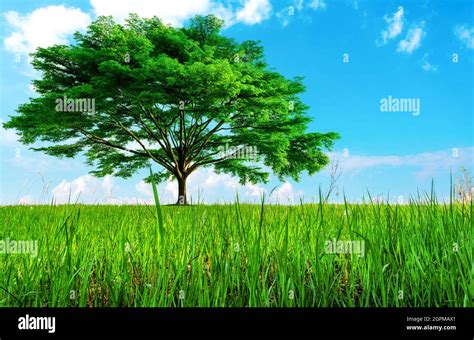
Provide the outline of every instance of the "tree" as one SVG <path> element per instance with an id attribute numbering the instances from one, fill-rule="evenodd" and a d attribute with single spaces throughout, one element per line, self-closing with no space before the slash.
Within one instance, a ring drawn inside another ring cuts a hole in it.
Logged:
<path id="1" fill-rule="evenodd" d="M 17 129 L 22 143 L 47 142 L 46 146 L 31 148 L 58 157 L 73 157 L 82 152 L 96 177 L 112 175 L 125 178 L 154 161 L 162 170 L 154 175 L 158 182 L 175 178 L 179 183 L 179 204 L 186 204 L 186 178 L 200 167 L 213 167 L 217 173 L 226 173 L 239 177 L 241 183 L 267 182 L 270 169 L 281 180 L 287 176 L 297 180 L 303 170 L 312 175 L 330 162 L 322 149 L 329 149 L 338 135 L 332 132 L 326 133 L 306 132 L 310 119 L 305 112 L 309 109 L 298 96 L 305 91 L 301 78 L 288 79 L 268 67 L 264 59 L 262 47 L 255 41 L 238 42 L 219 34 L 224 22 L 213 16 L 196 16 L 186 28 L 174 28 L 163 24 L 159 18 L 143 19 L 131 14 L 124 25 L 117 24 L 111 17 L 101 17 L 91 24 L 85 34 L 75 33 L 75 44 L 39 48 L 32 55 L 32 66 L 43 75 L 33 83 L 39 96 L 20 106 L 4 127 Z M 242 150 L 257 150 L 256 158 L 241 157 Z"/>

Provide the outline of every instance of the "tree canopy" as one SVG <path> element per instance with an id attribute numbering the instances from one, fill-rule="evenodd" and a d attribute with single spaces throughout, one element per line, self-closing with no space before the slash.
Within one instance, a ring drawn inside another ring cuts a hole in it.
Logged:
<path id="1" fill-rule="evenodd" d="M 176 28 L 165 25 L 157 18 L 145 19 L 131 14 L 124 25 L 117 24 L 111 17 L 100 17 L 90 25 L 85 33 L 76 33 L 74 44 L 39 48 L 32 56 L 32 66 L 42 74 L 41 79 L 32 81 L 39 96 L 18 107 L 18 115 L 12 117 L 3 127 L 17 129 L 23 143 L 47 142 L 47 146 L 32 148 L 57 157 L 74 157 L 79 154 L 84 155 L 93 175 L 100 177 L 110 174 L 125 178 L 154 162 L 161 168 L 154 176 L 157 181 L 177 179 L 179 186 L 179 203 L 186 203 L 186 178 L 200 167 L 213 167 L 217 173 L 227 173 L 238 177 L 241 183 L 267 182 L 270 170 L 281 180 L 288 177 L 298 180 L 303 171 L 313 174 L 328 164 L 329 160 L 323 151 L 330 149 L 338 134 L 333 132 L 326 133 L 306 132 L 311 120 L 307 113 L 308 108 L 299 97 L 305 89 L 301 78 L 287 79 L 266 64 L 261 44 L 254 41 L 239 42 L 220 34 L 224 22 L 214 16 L 196 16 L 186 27 Z M 257 151 L 255 158 L 237 157 L 242 149 L 250 147 Z"/>

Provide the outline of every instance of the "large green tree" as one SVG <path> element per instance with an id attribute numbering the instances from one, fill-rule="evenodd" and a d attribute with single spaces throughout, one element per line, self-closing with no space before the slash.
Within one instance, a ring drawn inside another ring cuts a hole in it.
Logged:
<path id="1" fill-rule="evenodd" d="M 100 177 L 109 174 L 126 178 L 153 161 L 160 165 L 162 171 L 155 173 L 155 180 L 162 181 L 176 178 L 179 186 L 179 203 L 186 204 L 186 178 L 200 167 L 213 166 L 217 173 L 228 173 L 240 178 L 241 183 L 266 182 L 269 169 L 281 179 L 288 177 L 298 180 L 303 170 L 312 175 L 330 162 L 323 149 L 329 150 L 338 135 L 334 133 L 306 132 L 310 119 L 307 115 L 308 108 L 298 96 L 305 90 L 301 78 L 288 79 L 270 68 L 265 62 L 262 47 L 255 41 L 237 42 L 220 34 L 224 22 L 213 16 L 196 16 L 185 28 L 174 28 L 163 24 L 158 18 L 144 19 L 132 14 L 124 25 L 117 24 L 111 17 L 101 17 L 91 24 L 85 34 L 75 33 L 75 44 L 40 48 L 33 54 L 32 65 L 43 75 L 33 83 L 39 96 L 18 107 L 18 115 L 12 117 L 3 127 L 16 129 L 21 137 L 21 142 L 27 144 L 43 141 L 48 146 L 32 148 L 57 157 L 73 157 L 80 153 L 85 155 L 92 174 Z M 236 157 L 242 149 L 251 147 L 257 150 L 257 158 Z M 223 152 L 223 145 L 227 146 L 227 152 Z"/>

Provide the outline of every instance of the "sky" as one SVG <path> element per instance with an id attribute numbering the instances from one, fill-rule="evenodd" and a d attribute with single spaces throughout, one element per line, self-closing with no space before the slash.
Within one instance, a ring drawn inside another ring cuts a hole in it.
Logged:
<path id="1" fill-rule="evenodd" d="M 185 26 L 192 16 L 212 13 L 226 21 L 222 34 L 240 41 L 259 40 L 264 48 L 267 63 L 286 77 L 303 76 L 306 90 L 302 97 L 312 121 L 308 130 L 322 132 L 334 131 L 342 135 L 329 154 L 333 165 L 338 163 L 340 174 L 331 201 L 341 202 L 344 194 L 350 202 L 361 202 L 367 194 L 400 203 L 406 203 L 419 192 L 429 192 L 433 182 L 439 200 L 449 198 L 450 176 L 458 177 L 462 166 L 472 174 L 474 146 L 473 134 L 474 84 L 474 2 L 469 0 L 427 1 L 297 0 L 293 1 L 250 0 L 220 2 L 213 0 L 85 0 L 81 1 L 67 0 L 2 0 L 0 4 L 0 59 L 0 124 L 9 120 L 18 106 L 36 95 L 30 81 L 40 76 L 30 65 L 28 54 L 37 48 L 73 42 L 72 36 L 75 31 L 82 31 L 100 15 L 111 15 L 120 23 L 132 12 L 144 17 L 156 16 L 176 27 Z M 21 204 L 37 204 L 77 202 L 89 204 L 147 204 L 152 202 L 152 188 L 143 182 L 146 169 L 126 180 L 109 176 L 98 178 L 91 176 L 82 156 L 71 159 L 59 159 L 29 150 L 32 145 L 22 145 L 14 131 L 0 127 L 0 205 Z M 233 202 L 237 193 L 241 201 L 257 203 L 264 192 L 268 201 L 288 204 L 317 201 L 319 188 L 327 190 L 331 172 L 329 167 L 311 177 L 304 172 L 299 182 L 288 180 L 281 183 L 272 175 L 268 184 L 240 185 L 237 178 L 217 174 L 206 168 L 193 173 L 188 180 L 187 190 L 193 202 L 216 203 Z M 170 182 L 159 185 L 160 199 L 166 203 L 175 202 L 178 194 L 176 182 Z"/>

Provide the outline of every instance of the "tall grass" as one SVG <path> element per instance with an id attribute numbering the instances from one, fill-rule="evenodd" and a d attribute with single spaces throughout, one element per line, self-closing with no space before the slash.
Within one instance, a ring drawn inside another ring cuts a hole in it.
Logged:
<path id="1" fill-rule="evenodd" d="M 472 306 L 473 290 L 473 264 L 472 203 L 441 204 L 430 198 L 424 201 L 413 201 L 406 205 L 393 205 L 370 202 L 366 204 L 303 204 L 296 206 L 260 205 L 232 204 L 225 205 L 163 206 L 121 206 L 52 205 L 48 206 L 12 206 L 0 208 L 0 239 L 23 240 L 38 240 L 38 257 L 25 254 L 0 254 L 0 306 L 80 306 L 84 307 L 119 306 L 226 306 L 230 307 L 253 306 L 342 306 L 346 307 L 387 306 Z M 326 253 L 325 242 L 332 239 L 365 241 L 365 255 Z"/>

